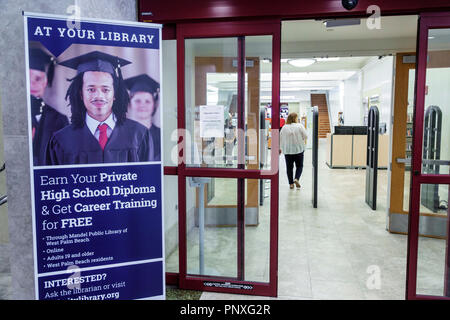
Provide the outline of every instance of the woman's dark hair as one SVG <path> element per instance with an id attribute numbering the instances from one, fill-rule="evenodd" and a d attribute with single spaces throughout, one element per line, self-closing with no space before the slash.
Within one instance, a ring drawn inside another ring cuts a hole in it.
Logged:
<path id="1" fill-rule="evenodd" d="M 83 78 L 84 72 L 73 78 L 67 80 L 72 82 L 69 87 L 66 94 L 65 99 L 68 100 L 71 107 L 72 116 L 71 117 L 71 122 L 75 127 L 80 128 L 84 125 L 86 113 L 86 108 L 83 102 L 82 95 Z M 125 121 L 128 104 L 130 99 L 125 85 L 121 79 L 114 75 L 112 75 L 113 81 L 115 99 L 112 106 L 112 111 L 116 118 L 116 123 L 119 125 Z"/>

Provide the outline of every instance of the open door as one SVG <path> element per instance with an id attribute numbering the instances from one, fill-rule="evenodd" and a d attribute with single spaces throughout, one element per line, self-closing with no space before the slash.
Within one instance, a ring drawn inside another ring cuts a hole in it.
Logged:
<path id="1" fill-rule="evenodd" d="M 408 258 L 406 294 L 408 299 L 450 299 L 450 281 L 449 212 L 448 208 L 450 176 L 450 79 L 450 13 L 421 14 L 419 21 L 419 29 L 416 71 L 415 106 L 414 111 L 411 171 L 410 210 L 408 237 Z M 435 110 L 441 110 L 441 122 L 436 122 L 430 118 L 430 105 Z M 429 234 L 440 234 L 440 238 L 431 239 L 419 235 L 424 233 Z M 427 215 L 419 213 L 427 211 Z"/>
<path id="2" fill-rule="evenodd" d="M 278 140 L 279 120 L 280 32 L 281 24 L 279 20 L 259 22 L 224 22 L 183 24 L 177 25 L 178 89 L 178 150 L 181 161 L 178 166 L 179 208 L 179 287 L 184 289 L 270 296 L 277 296 L 278 244 Z M 272 149 L 268 148 L 265 142 L 266 127 L 260 120 L 261 109 L 260 96 L 262 90 L 270 95 L 273 115 L 271 131 Z M 261 180 L 270 183 L 270 200 L 260 203 L 259 196 L 265 185 Z"/>

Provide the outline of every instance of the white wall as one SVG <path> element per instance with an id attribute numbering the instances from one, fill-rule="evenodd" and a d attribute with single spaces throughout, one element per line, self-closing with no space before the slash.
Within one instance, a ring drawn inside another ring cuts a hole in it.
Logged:
<path id="1" fill-rule="evenodd" d="M 298 111 L 299 116 L 306 116 L 311 107 L 311 92 L 309 91 L 302 91 L 300 95 L 299 96 L 299 113 Z"/>
<path id="2" fill-rule="evenodd" d="M 328 97 L 330 121 L 332 132 L 338 121 L 338 112 L 344 112 L 344 124 L 350 126 L 364 125 L 364 117 L 367 111 L 367 107 L 363 103 L 365 97 L 370 97 L 375 95 L 379 95 L 379 102 L 375 103 L 379 109 L 380 115 L 380 123 L 384 121 L 387 125 L 387 131 L 390 132 L 390 118 L 393 92 L 392 88 L 393 78 L 393 57 L 387 57 L 380 59 L 377 57 L 372 60 L 354 75 L 346 80 L 340 82 L 340 85 L 328 91 Z"/>
<path id="3" fill-rule="evenodd" d="M 344 81 L 344 101 L 343 105 L 344 119 L 344 125 L 349 126 L 358 126 L 363 125 L 364 112 L 363 108 L 362 99 L 362 71 L 358 71 L 355 75 L 348 79 Z"/>
<path id="4" fill-rule="evenodd" d="M 369 97 L 375 95 L 379 95 L 379 102 L 375 103 L 379 109 L 380 117 L 380 123 L 386 122 L 388 133 L 390 132 L 390 118 L 393 92 L 392 88 L 393 78 L 393 65 L 394 59 L 392 56 L 388 56 L 381 59 L 375 58 L 368 63 L 362 70 L 363 75 L 362 78 L 362 98 Z"/>
<path id="5" fill-rule="evenodd" d="M 425 97 L 425 111 L 429 106 L 433 105 L 437 106 L 441 109 L 442 113 L 441 147 L 440 151 L 442 160 L 450 160 L 450 88 L 450 68 L 434 68 L 432 69 L 427 69 L 427 79 L 426 83 L 428 87 L 428 93 Z M 441 166 L 441 173 L 449 174 L 449 166 Z"/>
<path id="6" fill-rule="evenodd" d="M 289 102 L 288 105 L 289 109 L 289 113 L 295 112 L 296 113 L 300 115 L 300 106 L 299 102 Z"/>
<path id="7" fill-rule="evenodd" d="M 306 116 L 307 113 L 311 107 L 311 99 L 310 94 L 312 93 L 308 90 L 303 90 L 295 93 L 295 100 L 291 101 L 288 102 L 289 106 L 289 112 L 295 112 L 300 116 L 298 117 Z M 281 103 L 285 102 L 282 98 Z"/>
<path id="8" fill-rule="evenodd" d="M 338 114 L 339 112 L 343 112 L 344 92 L 344 85 L 343 81 L 342 81 L 339 86 L 337 86 L 331 90 L 328 91 L 328 103 L 330 120 L 331 132 L 334 132 L 334 127 L 338 125 Z M 345 113 L 344 115 L 344 120 L 345 118 Z"/>

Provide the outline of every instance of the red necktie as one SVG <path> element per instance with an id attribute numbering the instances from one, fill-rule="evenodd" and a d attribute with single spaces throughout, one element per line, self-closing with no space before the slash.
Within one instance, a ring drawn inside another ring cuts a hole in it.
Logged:
<path id="1" fill-rule="evenodd" d="M 104 149 L 108 139 L 107 135 L 107 131 L 108 125 L 106 124 L 102 124 L 98 126 L 98 128 L 100 132 L 99 139 L 99 143 L 102 149 L 103 151 Z"/>

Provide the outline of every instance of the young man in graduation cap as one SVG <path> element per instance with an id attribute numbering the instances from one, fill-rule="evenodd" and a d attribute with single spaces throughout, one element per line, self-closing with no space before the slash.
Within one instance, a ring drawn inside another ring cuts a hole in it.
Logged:
<path id="1" fill-rule="evenodd" d="M 154 145 L 154 160 L 158 162 L 161 158 L 160 143 L 160 128 L 153 123 L 153 117 L 157 110 L 160 84 L 146 74 L 142 74 L 137 76 L 129 78 L 125 80 L 126 85 L 130 92 L 130 102 L 128 107 L 127 118 L 137 121 L 148 128 Z"/>
<path id="2" fill-rule="evenodd" d="M 45 165 L 46 147 L 54 132 L 58 131 L 69 124 L 68 118 L 44 102 L 43 98 L 46 88 L 51 86 L 53 78 L 56 60 L 52 56 L 46 53 L 41 48 L 31 48 L 29 51 L 29 73 L 30 85 L 31 107 L 32 132 L 33 146 L 33 164 L 36 166 Z"/>
<path id="3" fill-rule="evenodd" d="M 72 79 L 66 95 L 69 100 L 72 113 L 72 124 L 55 133 L 48 146 L 47 161 L 48 165 L 102 163 L 135 162 L 153 160 L 153 145 L 147 129 L 137 122 L 126 118 L 127 107 L 129 102 L 129 97 L 121 75 L 120 67 L 132 63 L 121 58 L 97 51 L 88 53 L 60 63 L 62 65 L 77 70 L 77 75 Z"/>

